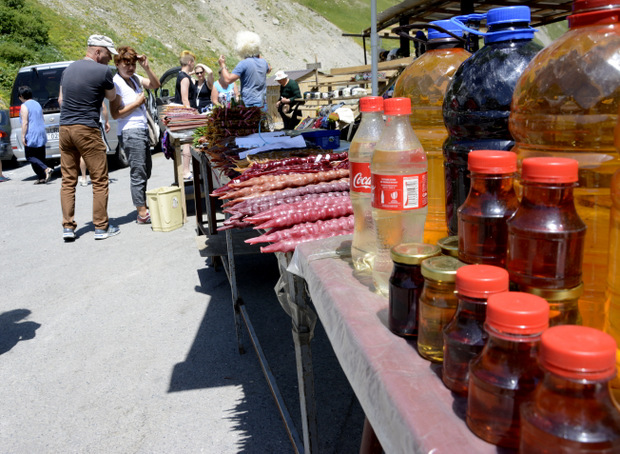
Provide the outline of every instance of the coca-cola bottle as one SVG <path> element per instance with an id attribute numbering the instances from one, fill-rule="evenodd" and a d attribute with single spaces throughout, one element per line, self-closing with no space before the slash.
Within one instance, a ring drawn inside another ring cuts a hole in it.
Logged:
<path id="1" fill-rule="evenodd" d="M 351 253 L 354 268 L 359 271 L 371 269 L 375 254 L 375 237 L 372 214 L 371 199 L 371 179 L 370 164 L 375 147 L 384 127 L 383 112 L 383 98 L 378 96 L 369 96 L 360 99 L 359 105 L 362 118 L 358 129 L 350 145 L 349 153 L 350 171 L 350 196 L 353 208 L 355 221 Z"/>
<path id="2" fill-rule="evenodd" d="M 402 243 L 419 243 L 423 241 L 424 227 L 427 211 L 427 157 L 409 122 L 411 111 L 411 100 L 407 98 L 393 98 L 384 100 L 384 108 L 387 119 L 386 126 L 374 151 L 371 163 L 372 196 L 372 209 L 375 228 L 376 250 L 372 271 L 375 290 L 387 296 L 389 287 L 388 283 L 393 267 L 390 251 L 393 246 Z"/>

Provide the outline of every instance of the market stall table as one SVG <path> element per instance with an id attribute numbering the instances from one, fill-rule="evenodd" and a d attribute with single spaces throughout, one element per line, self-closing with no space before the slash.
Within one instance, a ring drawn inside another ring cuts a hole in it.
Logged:
<path id="1" fill-rule="evenodd" d="M 293 422 L 253 327 L 243 299 L 238 291 L 235 255 L 260 253 L 260 246 L 246 244 L 243 240 L 258 235 L 254 229 L 235 230 L 230 229 L 218 234 L 218 228 L 217 206 L 215 199 L 207 196 L 214 190 L 214 178 L 213 169 L 207 154 L 192 149 L 194 172 L 194 188 L 197 230 L 198 235 L 196 241 L 201 256 L 210 257 L 213 261 L 214 266 L 222 265 L 230 284 L 239 353 L 244 353 L 242 330 L 242 321 L 245 326 L 266 378 L 296 453 L 318 453 L 317 419 L 310 343 L 313 336 L 316 317 L 313 311 L 309 308 L 303 280 L 285 271 L 293 254 L 276 253 L 281 276 L 276 288 L 276 295 L 285 312 L 291 317 L 297 367 L 303 436 L 303 443 Z M 206 207 L 206 220 L 203 211 L 203 203 Z M 202 193 L 209 199 L 203 201 Z"/>
<path id="2" fill-rule="evenodd" d="M 350 256 L 351 236 L 340 236 L 303 244 L 297 247 L 288 270 L 304 278 L 316 312 L 323 325 L 340 364 L 380 442 L 386 453 L 431 453 L 438 454 L 475 453 L 480 454 L 502 452 L 501 449 L 478 438 L 469 431 L 465 422 L 466 399 L 454 395 L 444 386 L 440 376 L 441 366 L 423 359 L 417 352 L 415 342 L 402 339 L 389 331 L 387 317 L 388 299 L 370 291 L 370 275 L 355 275 Z"/>

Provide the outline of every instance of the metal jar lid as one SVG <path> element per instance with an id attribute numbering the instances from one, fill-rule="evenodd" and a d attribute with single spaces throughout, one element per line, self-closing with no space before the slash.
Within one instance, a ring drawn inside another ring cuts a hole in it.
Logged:
<path id="1" fill-rule="evenodd" d="M 441 249 L 442 254 L 453 257 L 458 258 L 458 249 L 459 239 L 457 235 L 453 235 L 455 236 L 450 236 L 442 238 L 436 242 Z"/>
<path id="2" fill-rule="evenodd" d="M 414 265 L 418 265 L 427 258 L 439 255 L 441 251 L 439 246 L 423 243 L 402 243 L 391 248 L 391 257 L 394 262 L 401 264 Z"/>
<path id="3" fill-rule="evenodd" d="M 520 290 L 524 292 L 533 294 L 543 298 L 549 302 L 561 301 L 576 300 L 583 294 L 584 288 L 583 282 L 575 287 L 567 289 L 547 289 L 532 287 L 520 286 Z"/>
<path id="4" fill-rule="evenodd" d="M 423 261 L 421 265 L 421 273 L 423 277 L 437 281 L 446 282 L 455 282 L 456 278 L 456 270 L 462 266 L 466 265 L 466 264 L 453 257 L 443 255 L 432 257 Z"/>

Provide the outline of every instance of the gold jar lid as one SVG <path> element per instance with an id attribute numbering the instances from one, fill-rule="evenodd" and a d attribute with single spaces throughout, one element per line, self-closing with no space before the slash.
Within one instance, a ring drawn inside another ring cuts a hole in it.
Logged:
<path id="1" fill-rule="evenodd" d="M 455 282 L 457 269 L 466 264 L 453 257 L 444 255 L 432 257 L 423 261 L 421 265 L 421 272 L 422 276 L 436 281 L 449 282 Z"/>
<path id="2" fill-rule="evenodd" d="M 578 299 L 583 294 L 584 288 L 583 282 L 575 287 L 567 289 L 544 289 L 524 286 L 520 286 L 520 291 L 533 294 L 543 298 L 548 301 L 562 301 Z"/>
<path id="3" fill-rule="evenodd" d="M 450 236 L 442 238 L 437 241 L 437 244 L 441 249 L 442 254 L 456 258 L 458 258 L 458 251 L 459 239 L 457 235 L 453 235 L 455 236 Z"/>
<path id="4" fill-rule="evenodd" d="M 401 243 L 391 248 L 391 257 L 393 261 L 400 264 L 417 265 L 426 259 L 440 254 L 440 248 L 435 245 L 423 243 Z"/>

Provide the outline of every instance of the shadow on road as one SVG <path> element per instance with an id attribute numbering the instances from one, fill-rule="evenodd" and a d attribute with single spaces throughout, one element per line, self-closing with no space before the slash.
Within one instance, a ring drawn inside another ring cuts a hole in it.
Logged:
<path id="1" fill-rule="evenodd" d="M 41 326 L 39 323 L 28 321 L 18 322 L 30 315 L 31 311 L 26 309 L 16 309 L 0 314 L 0 355 L 9 351 L 20 341 L 33 339 L 36 334 L 36 330 Z"/>

